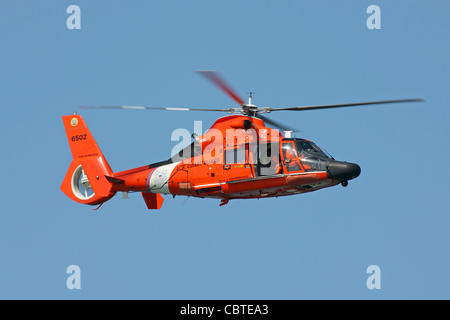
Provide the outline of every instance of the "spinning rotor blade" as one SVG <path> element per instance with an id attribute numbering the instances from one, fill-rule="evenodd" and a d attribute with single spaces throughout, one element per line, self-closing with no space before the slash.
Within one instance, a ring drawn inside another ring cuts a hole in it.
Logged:
<path id="1" fill-rule="evenodd" d="M 199 73 L 206 77 L 206 78 L 212 82 L 228 95 L 241 106 L 244 104 L 244 100 L 238 96 L 224 80 L 220 76 L 217 71 L 213 71 L 205 70 L 207 71 L 200 70 L 202 71 L 196 71 Z"/>
<path id="2" fill-rule="evenodd" d="M 259 114 L 256 116 L 265 122 L 269 124 L 276 128 L 277 128 L 284 131 L 288 131 L 301 132 L 301 131 L 294 128 L 291 128 L 287 127 L 284 125 Z"/>
<path id="3" fill-rule="evenodd" d="M 365 105 L 384 104 L 393 103 L 416 102 L 421 102 L 425 100 L 421 99 L 401 99 L 399 100 L 389 100 L 377 101 L 363 102 L 351 103 L 341 104 L 327 105 L 305 106 L 294 107 L 282 108 L 269 108 L 270 112 L 277 111 L 302 111 L 320 109 L 325 109 L 345 107 L 360 106 Z"/>
<path id="4" fill-rule="evenodd" d="M 191 108 L 169 107 L 156 107 L 134 106 L 78 106 L 78 108 L 83 109 L 114 109 L 135 110 L 157 110 L 178 111 L 208 111 L 229 112 L 233 110 L 231 109 L 209 109 Z"/>

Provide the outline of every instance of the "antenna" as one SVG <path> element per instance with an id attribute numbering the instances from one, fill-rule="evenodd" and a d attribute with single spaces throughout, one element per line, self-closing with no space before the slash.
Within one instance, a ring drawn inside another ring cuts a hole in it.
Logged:
<path id="1" fill-rule="evenodd" d="M 252 95 L 256 92 L 250 92 L 252 91 L 246 93 L 249 94 L 249 100 L 248 105 L 252 105 Z"/>

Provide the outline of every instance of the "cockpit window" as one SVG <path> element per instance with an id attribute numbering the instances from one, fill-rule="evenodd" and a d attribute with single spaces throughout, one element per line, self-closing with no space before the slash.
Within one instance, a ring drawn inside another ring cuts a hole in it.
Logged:
<path id="1" fill-rule="evenodd" d="M 325 159 L 331 159 L 329 155 L 323 151 L 315 144 L 313 142 L 301 139 L 297 139 L 296 141 L 296 145 L 297 151 L 300 157 L 314 158 Z"/>
<path id="2" fill-rule="evenodd" d="M 321 149 L 314 143 L 311 141 L 296 138 L 294 139 L 284 139 L 281 147 L 284 169 L 288 172 L 299 172 L 304 171 L 308 172 L 315 171 L 327 171 L 327 165 L 332 158 L 332 157 Z"/>

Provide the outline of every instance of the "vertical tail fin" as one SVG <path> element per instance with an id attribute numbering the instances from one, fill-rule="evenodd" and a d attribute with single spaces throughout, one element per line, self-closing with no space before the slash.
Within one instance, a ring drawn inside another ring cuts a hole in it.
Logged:
<path id="1" fill-rule="evenodd" d="M 63 116 L 63 121 L 73 158 L 72 162 L 61 185 L 61 190 L 70 198 L 75 201 L 80 203 L 93 205 L 102 203 L 114 196 L 115 192 L 112 191 L 112 183 L 107 180 L 105 176 L 111 176 L 113 172 L 85 123 L 83 119 L 80 115 L 72 115 L 70 116 Z"/>

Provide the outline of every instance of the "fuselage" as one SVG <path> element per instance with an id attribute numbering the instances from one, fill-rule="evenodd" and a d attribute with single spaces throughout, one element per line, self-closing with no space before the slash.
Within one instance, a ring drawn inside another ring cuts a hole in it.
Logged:
<path id="1" fill-rule="evenodd" d="M 222 199 L 224 204 L 230 199 L 278 197 L 309 192 L 339 184 L 346 184 L 348 180 L 355 178 L 360 174 L 360 168 L 355 164 L 336 161 L 309 140 L 284 137 L 279 131 L 265 127 L 264 122 L 258 118 L 247 116 L 234 115 L 218 119 L 209 130 L 190 145 L 168 160 L 160 163 L 115 173 L 110 181 L 114 183 L 113 191 L 170 194 L 174 196 L 187 196 Z"/>

